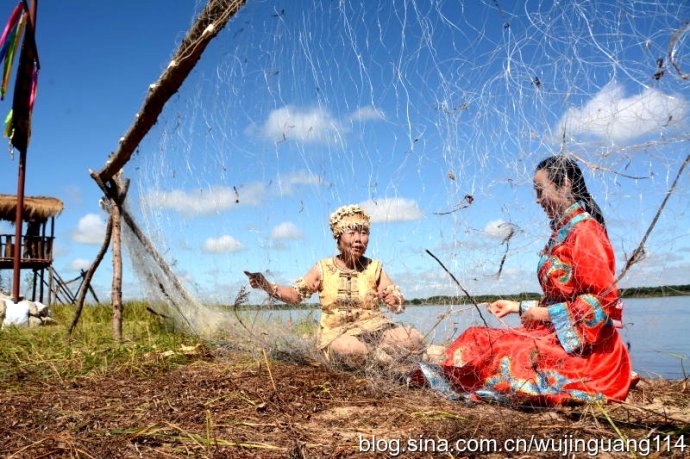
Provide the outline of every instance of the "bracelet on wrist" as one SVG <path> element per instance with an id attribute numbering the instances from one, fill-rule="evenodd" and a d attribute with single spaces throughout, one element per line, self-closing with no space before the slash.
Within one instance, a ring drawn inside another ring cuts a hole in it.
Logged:
<path id="1" fill-rule="evenodd" d="M 533 300 L 526 300 L 519 302 L 518 313 L 520 317 L 524 314 L 524 312 L 533 307 L 537 306 L 538 302 Z"/>

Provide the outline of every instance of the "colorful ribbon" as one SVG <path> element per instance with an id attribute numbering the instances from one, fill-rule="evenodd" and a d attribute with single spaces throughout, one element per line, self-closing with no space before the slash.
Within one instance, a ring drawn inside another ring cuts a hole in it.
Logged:
<path id="1" fill-rule="evenodd" d="M 15 55 L 25 28 L 28 13 L 24 13 L 21 17 L 17 25 L 10 34 L 8 38 L 8 46 L 5 58 L 2 83 L 0 87 L 0 100 L 4 99 L 9 81 Z"/>
<path id="2" fill-rule="evenodd" d="M 6 93 L 15 54 L 24 32 L 25 26 L 28 18 L 28 14 L 23 3 L 19 3 L 12 12 L 0 38 L 0 62 L 4 61 L 4 66 L 2 75 L 2 83 L 0 86 L 0 99 L 4 99 Z"/>
<path id="3" fill-rule="evenodd" d="M 1 61 L 5 51 L 4 45 L 10 30 L 15 28 L 19 20 L 20 14 L 24 8 L 22 2 L 15 7 L 15 8 L 11 14 L 9 19 L 0 38 L 0 47 L 2 47 L 2 53 L 0 59 Z"/>
<path id="4" fill-rule="evenodd" d="M 20 54 L 17 75 L 15 85 L 15 95 L 12 108 L 5 119 L 4 136 L 10 138 L 13 146 L 21 151 L 26 151 L 30 134 L 31 114 L 36 95 L 39 63 L 34 41 L 34 31 L 31 22 L 31 18 L 26 0 L 21 0 L 12 12 L 6 24 L 0 37 L 0 64 L 2 64 L 2 74 L 0 78 L 0 101 L 6 95 L 14 60 L 18 52 L 19 45 L 24 39 L 24 44 Z"/>

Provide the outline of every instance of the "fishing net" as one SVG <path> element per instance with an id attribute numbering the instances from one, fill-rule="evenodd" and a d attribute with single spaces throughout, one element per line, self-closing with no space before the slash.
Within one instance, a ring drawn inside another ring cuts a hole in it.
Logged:
<path id="1" fill-rule="evenodd" d="M 127 166 L 125 174 L 133 180 L 129 199 L 133 215 L 194 300 L 174 299 L 181 324 L 192 322 L 195 332 L 251 329 L 251 337 L 262 336 L 261 347 L 288 339 L 288 346 L 309 348 L 308 332 L 286 333 L 296 323 L 317 321 L 319 312 L 248 311 L 251 324 L 283 324 L 246 327 L 232 319 L 240 304 L 273 305 L 266 293 L 248 290 L 243 270 L 263 272 L 271 280 L 288 286 L 321 259 L 338 253 L 327 224 L 329 214 L 342 204 L 359 203 L 373 215 L 368 255 L 384 262 L 384 268 L 409 299 L 464 295 L 460 288 L 425 250 L 435 254 L 471 295 L 540 292 L 535 272 L 538 255 L 550 233 L 546 216 L 536 203 L 532 182 L 535 165 L 546 156 L 564 153 L 576 159 L 585 172 L 588 187 L 603 210 L 620 271 L 648 229 L 688 152 L 690 85 L 690 6 L 686 1 L 648 2 L 605 1 L 533 2 L 476 1 L 299 1 L 291 2 L 249 1 L 219 34 Z M 644 246 L 645 252 L 620 281 L 622 286 L 686 284 L 690 241 L 688 237 L 688 173 L 680 179 Z M 459 303 L 438 323 L 436 314 L 409 318 L 433 342 L 447 343 L 459 330 L 482 321 L 473 307 Z M 151 273 L 144 275 L 149 294 L 169 303 L 173 288 Z M 152 262 L 136 259 L 134 268 L 145 271 Z"/>

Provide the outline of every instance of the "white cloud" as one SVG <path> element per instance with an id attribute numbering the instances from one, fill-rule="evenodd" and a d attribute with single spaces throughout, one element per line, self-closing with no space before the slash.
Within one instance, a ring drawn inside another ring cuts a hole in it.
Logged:
<path id="1" fill-rule="evenodd" d="M 321 107 L 302 107 L 287 105 L 272 111 L 262 126 L 249 125 L 245 131 L 249 136 L 258 134 L 277 144 L 288 140 L 308 144 L 335 144 L 341 142 L 342 138 L 350 132 L 347 122 L 365 122 L 371 120 L 382 120 L 386 117 L 381 110 L 371 106 L 360 107 L 346 117 L 338 118 L 332 115 L 328 110 Z"/>
<path id="2" fill-rule="evenodd" d="M 303 238 L 303 233 L 294 223 L 290 222 L 283 222 L 276 226 L 272 229 L 271 238 L 275 240 L 297 240 Z"/>
<path id="3" fill-rule="evenodd" d="M 270 241 L 266 244 L 262 244 L 261 248 L 265 250 L 280 251 L 285 251 L 290 249 L 290 247 L 281 240 L 272 240 L 274 241 Z"/>
<path id="4" fill-rule="evenodd" d="M 515 231 L 514 225 L 508 222 L 498 219 L 487 223 L 484 228 L 484 231 L 486 235 L 494 239 L 504 240 L 509 237 L 511 233 Z"/>
<path id="5" fill-rule="evenodd" d="M 230 235 L 224 235 L 217 238 L 209 238 L 205 240 L 202 247 L 205 252 L 210 253 L 230 253 L 239 251 L 244 249 L 244 246 Z"/>
<path id="6" fill-rule="evenodd" d="M 291 140 L 303 143 L 338 143 L 343 135 L 349 131 L 325 109 L 318 107 L 307 108 L 288 105 L 274 110 L 269 114 L 268 118 L 260 130 L 265 137 L 274 142 L 280 142 L 286 140 Z"/>
<path id="7" fill-rule="evenodd" d="M 367 107 L 362 107 L 353 112 L 350 116 L 351 121 L 360 122 L 370 120 L 381 120 L 385 119 L 384 113 L 380 110 L 372 106 L 365 106 Z"/>
<path id="8" fill-rule="evenodd" d="M 78 223 L 77 228 L 73 231 L 72 236 L 73 241 L 86 244 L 102 244 L 104 240 L 105 234 L 106 223 L 99 215 L 90 213 L 81 218 Z"/>
<path id="9" fill-rule="evenodd" d="M 70 264 L 70 268 L 75 271 L 88 270 L 88 269 L 91 265 L 91 261 L 82 258 L 78 258 L 73 260 Z"/>
<path id="10" fill-rule="evenodd" d="M 370 214 L 372 222 L 376 222 L 387 223 L 403 221 L 414 221 L 422 218 L 423 214 L 416 201 L 402 198 L 387 198 L 389 199 L 369 200 L 359 204 Z"/>
<path id="11" fill-rule="evenodd" d="M 282 194 L 292 194 L 294 186 L 302 185 L 319 186 L 324 184 L 323 180 L 320 176 L 314 175 L 304 170 L 303 170 L 281 175 L 278 179 L 278 185 Z"/>
<path id="12" fill-rule="evenodd" d="M 246 185 L 231 187 L 219 186 L 188 191 L 182 190 L 163 191 L 157 190 L 151 192 L 145 199 L 147 205 L 154 208 L 169 209 L 190 217 L 211 214 L 235 209 L 242 205 L 255 206 L 260 205 L 265 195 L 265 186 L 260 181 Z"/>
<path id="13" fill-rule="evenodd" d="M 623 144 L 633 139 L 657 132 L 662 129 L 675 128 L 685 124 L 689 103 L 681 97 L 667 95 L 654 88 L 647 88 L 640 94 L 625 98 L 623 85 L 613 82 L 605 86 L 583 108 L 571 108 L 563 115 L 554 132 L 559 141 L 565 127 L 567 136 L 589 135 L 607 140 L 617 144 Z"/>

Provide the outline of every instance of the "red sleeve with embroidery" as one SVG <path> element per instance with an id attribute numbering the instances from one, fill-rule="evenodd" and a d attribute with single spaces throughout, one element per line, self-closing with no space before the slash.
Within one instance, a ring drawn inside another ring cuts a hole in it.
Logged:
<path id="1" fill-rule="evenodd" d="M 603 227 L 591 219 L 575 225 L 563 243 L 555 247 L 540 276 L 543 284 L 550 317 L 561 344 L 567 352 L 577 352 L 582 350 L 584 346 L 598 342 L 603 327 L 611 324 L 611 319 L 620 319 L 620 312 L 616 307 L 618 299 L 618 290 L 614 283 L 615 263 L 613 251 Z"/>

